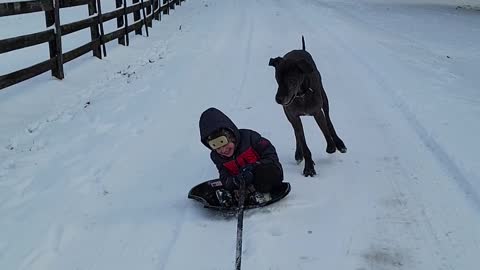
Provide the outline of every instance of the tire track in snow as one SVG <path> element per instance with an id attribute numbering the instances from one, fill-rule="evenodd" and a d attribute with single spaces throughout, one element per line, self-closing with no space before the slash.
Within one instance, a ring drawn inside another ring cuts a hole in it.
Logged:
<path id="1" fill-rule="evenodd" d="M 171 260 L 175 253 L 176 247 L 178 243 L 179 238 L 181 238 L 181 233 L 185 224 L 187 220 L 192 220 L 193 213 L 192 210 L 194 208 L 189 208 L 190 201 L 183 201 L 181 209 L 180 208 L 181 214 L 178 215 L 176 220 L 175 220 L 172 232 L 172 236 L 170 240 L 164 245 L 162 245 L 162 249 L 166 249 L 166 252 L 160 255 L 159 258 L 160 263 L 158 267 L 159 270 L 168 270 L 167 266 L 168 266 Z M 206 173 L 200 173 L 200 179 L 206 179 Z M 181 151 L 177 151 L 180 153 L 185 151 Z"/>
<path id="2" fill-rule="evenodd" d="M 325 27 L 316 25 L 329 35 L 339 47 L 350 55 L 360 64 L 365 67 L 367 71 L 379 86 L 386 91 L 394 106 L 398 108 L 402 116 L 406 119 L 412 130 L 418 137 L 420 142 L 424 145 L 448 175 L 455 179 L 457 183 L 465 194 L 469 202 L 475 207 L 477 211 L 480 210 L 480 201 L 478 196 L 473 190 L 471 185 L 461 170 L 449 156 L 442 146 L 432 137 L 428 133 L 427 129 L 423 126 L 400 96 L 390 87 L 384 76 L 381 72 L 376 70 L 353 49 L 334 33 Z M 451 263 L 446 256 L 449 252 L 440 236 L 438 232 L 434 227 L 430 218 L 425 211 L 426 207 L 420 202 L 416 202 L 413 206 L 409 206 L 409 203 L 405 203 L 402 207 L 408 213 L 407 216 L 413 217 L 417 216 L 411 209 L 420 208 L 419 213 L 426 225 L 426 229 L 431 235 L 435 244 L 439 249 L 433 253 L 441 260 L 441 265 L 447 269 L 454 269 Z M 395 181 L 391 179 L 396 199 L 403 197 L 401 189 Z M 298 17 L 309 30 L 314 33 L 323 34 L 309 22 Z M 407 180 L 410 177 L 408 169 L 398 164 L 400 171 L 400 176 Z M 415 235 L 421 234 L 420 229 L 407 228 L 408 230 L 413 231 Z M 408 192 L 414 196 L 415 192 L 407 185 Z M 365 258 L 370 259 L 369 252 Z M 406 202 L 411 202 L 415 200 L 410 200 Z M 381 267 L 381 265 L 376 266 Z"/>
<path id="3" fill-rule="evenodd" d="M 234 17 L 228 17 L 228 23 L 223 23 L 229 27 L 221 29 L 222 45 L 224 45 L 220 48 L 225 55 L 230 55 L 232 61 L 239 64 L 233 65 L 233 68 L 240 67 L 249 67 L 251 60 L 252 40 L 254 28 L 254 21 L 255 19 L 249 10 L 255 7 L 248 6 L 247 8 L 248 3 L 236 3 L 232 6 L 227 7 L 236 10 L 233 14 L 239 14 Z M 245 89 L 244 89 L 248 80 L 249 68 L 238 70 L 239 80 L 235 80 L 237 84 L 233 87 L 234 91 L 232 99 L 236 108 L 240 102 L 240 101 Z M 232 52 L 232 48 L 237 48 L 238 52 Z M 232 44 L 233 43 L 239 43 L 237 44 Z"/>
<path id="4" fill-rule="evenodd" d="M 201 36 L 201 40 L 209 41 L 201 44 L 196 49 L 202 53 L 195 54 L 190 64 L 193 67 L 201 67 L 207 62 L 212 61 L 209 54 L 203 53 L 212 50 L 214 54 L 225 55 L 232 54 L 227 45 L 234 40 L 238 32 L 227 31 L 233 29 L 228 25 L 235 24 L 242 29 L 246 21 L 244 17 L 245 12 L 238 14 L 241 18 L 239 22 L 236 21 L 239 17 L 226 17 L 222 24 L 216 24 L 208 31 L 206 36 Z M 163 252 L 157 256 L 159 262 L 157 269 L 162 270 L 166 270 L 170 269 L 169 265 L 171 265 L 178 257 L 182 257 L 182 250 L 178 250 L 178 246 L 183 244 L 178 241 L 182 237 L 182 233 L 187 221 L 191 220 L 193 215 L 192 208 L 189 207 L 191 202 L 185 198 L 177 212 L 182 212 L 175 216 L 175 220 L 171 222 L 172 228 L 170 239 L 165 243 L 161 243 L 160 250 Z M 183 74 L 187 78 L 195 78 L 204 74 L 207 78 L 209 71 L 205 69 L 191 69 L 192 74 Z M 209 9 L 208 13 L 212 9 L 218 10 L 222 8 L 232 8 L 230 3 L 222 3 L 221 7 L 212 4 L 204 7 Z M 182 40 L 183 36 L 187 38 L 195 35 L 195 31 L 191 31 L 178 38 L 177 42 L 186 42 Z M 188 154 L 188 148 L 177 150 L 173 155 L 183 156 L 187 152 Z M 206 170 L 199 173 L 198 177 L 202 179 L 206 178 Z M 216 21 L 223 16 L 227 16 L 228 12 L 219 12 L 220 16 Z M 237 94 L 233 101 L 237 102 L 240 94 Z M 242 88 L 246 77 L 246 70 L 243 77 Z M 241 7 L 242 3 L 239 3 L 237 6 Z M 209 19 L 204 23 L 209 23 Z M 213 40 L 217 42 L 212 44 Z M 186 159 L 178 157 L 178 159 Z M 202 15 L 207 17 L 207 14 Z M 193 28 L 195 26 L 188 26 Z"/>
<path id="5" fill-rule="evenodd" d="M 160 261 L 159 270 L 166 270 L 165 266 L 166 267 L 172 255 L 172 251 L 173 251 L 178 239 L 182 228 L 186 218 L 186 213 L 187 208 L 186 207 L 182 209 L 182 212 L 175 222 L 175 224 L 174 228 L 172 232 L 172 237 L 164 247 L 167 250 L 166 253 L 162 254 L 164 256 L 160 256 Z"/>
<path id="6" fill-rule="evenodd" d="M 253 23 L 250 21 L 254 19 L 252 17 L 249 21 L 248 19 L 249 24 L 247 37 L 247 41 L 245 51 L 245 63 L 243 66 L 247 67 L 250 65 L 252 44 L 253 28 Z M 239 100 L 242 95 L 243 94 L 248 75 L 248 70 L 250 69 L 244 69 L 242 73 L 242 75 L 239 88 L 235 100 L 235 105 L 238 106 Z"/>
<path id="7" fill-rule="evenodd" d="M 416 212 L 423 218 L 422 221 L 426 224 L 427 230 L 432 236 L 434 242 L 437 247 L 442 247 L 441 237 L 434 228 L 431 220 L 425 211 L 426 207 L 423 203 L 415 199 L 414 195 L 415 193 L 409 185 L 400 185 L 397 179 L 389 178 L 389 182 L 393 188 L 394 198 L 383 202 L 384 205 L 392 211 L 387 214 L 391 217 L 393 216 L 395 220 L 394 224 L 390 224 L 389 227 L 400 225 L 395 223 L 404 222 L 406 226 L 401 227 L 407 229 L 415 239 L 419 239 L 421 234 L 421 229 L 419 229 L 419 222 L 416 217 Z M 398 158 L 394 158 L 395 162 L 392 165 L 392 170 L 395 170 L 397 177 L 404 179 L 409 179 L 410 177 L 409 170 L 398 161 Z M 441 254 L 437 251 L 434 253 L 442 260 L 441 264 L 446 268 L 439 268 L 444 269 L 455 270 L 443 254 L 448 254 L 445 249 L 440 248 Z M 417 226 L 409 226 L 410 222 Z M 405 189 L 407 189 L 407 193 L 405 193 Z M 415 209 L 419 209 L 419 211 L 415 211 Z"/>
<path id="8" fill-rule="evenodd" d="M 437 142 L 429 133 L 423 124 L 419 121 L 415 115 L 409 108 L 405 101 L 390 87 L 381 71 L 376 70 L 365 60 L 358 54 L 354 50 L 328 29 L 320 25 L 324 31 L 328 33 L 336 42 L 340 46 L 366 68 L 370 74 L 373 74 L 376 81 L 389 95 L 394 105 L 398 108 L 427 149 L 431 152 L 446 173 L 450 175 L 456 182 L 465 195 L 465 198 L 468 200 L 478 213 L 480 213 L 480 197 L 468 179 L 440 143 Z M 329 5 L 313 0 L 303 0 L 313 3 L 313 5 L 322 6 L 324 5 L 328 8 L 335 11 L 337 14 L 341 12 Z M 342 16 L 347 16 L 350 20 L 355 21 L 355 18 L 351 18 L 348 14 L 342 12 Z M 310 27 L 315 32 L 319 32 L 314 27 Z"/>

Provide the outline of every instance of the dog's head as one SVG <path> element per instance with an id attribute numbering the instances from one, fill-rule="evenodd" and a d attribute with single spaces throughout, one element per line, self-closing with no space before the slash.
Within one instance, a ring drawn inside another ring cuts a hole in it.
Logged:
<path id="1" fill-rule="evenodd" d="M 313 72 L 313 67 L 307 60 L 303 59 L 288 59 L 280 57 L 271 58 L 269 62 L 269 66 L 275 67 L 275 77 L 278 84 L 278 89 L 275 98 L 276 102 L 281 105 L 286 106 L 290 105 L 298 94 L 301 92 L 301 86 L 305 79 L 307 75 Z"/>

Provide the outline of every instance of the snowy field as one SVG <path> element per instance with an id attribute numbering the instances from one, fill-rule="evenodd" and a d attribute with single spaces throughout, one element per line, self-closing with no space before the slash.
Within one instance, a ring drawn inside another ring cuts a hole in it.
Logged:
<path id="1" fill-rule="evenodd" d="M 213 106 L 223 110 L 239 127 L 255 129 L 275 144 L 292 192 L 284 199 L 268 207 L 247 211 L 244 222 L 242 269 L 259 270 L 474 270 L 478 269 L 480 249 L 480 123 L 480 1 L 428 0 L 188 0 L 150 29 L 150 37 L 131 35 L 129 48 L 110 42 L 107 57 L 102 60 L 86 55 L 65 65 L 65 79 L 60 81 L 45 74 L 0 91 L 0 270 L 106 270 L 181 270 L 190 269 L 217 270 L 234 269 L 236 220 L 218 216 L 187 199 L 188 190 L 197 183 L 217 176 L 217 172 L 199 138 L 198 121 L 202 111 Z M 294 158 L 295 144 L 293 130 L 274 98 L 277 86 L 269 59 L 301 47 L 302 34 L 321 74 L 330 103 L 332 121 L 348 148 L 348 153 L 328 155 L 325 151 L 326 143 L 313 118 L 303 118 L 307 141 L 316 164 L 317 176 L 310 178 L 302 177 L 303 163 L 296 165 Z M 0 39 L 45 30 L 42 15 L 27 15 L 0 18 Z M 0 55 L 0 74 L 8 73 L 46 59 L 49 50 L 37 46 L 24 50 Z M 62 22 L 76 21 L 88 15 L 86 9 L 73 8 L 62 13 Z M 88 31 L 64 40 L 66 51 L 88 42 Z M 114 0 L 102 1 L 104 12 L 114 9 Z"/>

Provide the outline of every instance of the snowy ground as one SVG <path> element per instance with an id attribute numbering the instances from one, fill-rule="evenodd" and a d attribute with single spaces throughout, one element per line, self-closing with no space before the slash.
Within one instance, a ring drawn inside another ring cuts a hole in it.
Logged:
<path id="1" fill-rule="evenodd" d="M 289 197 L 271 206 L 245 213 L 243 269 L 448 270 L 477 270 L 480 251 L 480 164 L 479 152 L 480 82 L 480 5 L 477 1 L 285 0 L 189 0 L 153 28 L 149 38 L 132 35 L 130 48 L 109 44 L 109 56 L 101 61 L 88 55 L 65 65 L 66 79 L 60 82 L 46 74 L 0 91 L 0 269 L 114 269 L 118 270 L 143 269 L 182 270 L 187 269 L 234 269 L 236 220 L 218 217 L 185 197 L 191 186 L 218 175 L 209 159 L 207 149 L 199 142 L 198 121 L 201 112 L 212 105 L 222 109 L 240 126 L 255 129 L 273 142 L 284 165 L 286 180 L 293 185 Z M 348 147 L 348 154 L 326 155 L 324 139 L 312 118 L 304 118 L 304 125 L 318 175 L 312 179 L 300 176 L 304 166 L 294 163 L 294 134 L 280 107 L 274 101 L 276 85 L 268 59 L 301 47 L 301 35 L 305 36 L 307 49 L 314 56 L 330 99 L 331 115 L 338 132 Z M 22 55 L 0 55 L 1 75 L 23 67 L 45 50 L 34 48 Z M 3 26 L 0 38 L 11 37 L 18 22 L 10 18 L 0 18 Z M 17 27 L 26 33 L 42 30 L 27 28 L 27 23 Z"/>

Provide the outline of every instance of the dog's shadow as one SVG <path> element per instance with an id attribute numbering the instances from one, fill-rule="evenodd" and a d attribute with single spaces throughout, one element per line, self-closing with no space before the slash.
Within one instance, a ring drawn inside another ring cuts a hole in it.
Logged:
<path id="1" fill-rule="evenodd" d="M 333 166 L 343 163 L 345 161 L 341 158 L 340 158 L 332 156 L 327 156 L 322 158 L 316 159 L 314 160 L 314 164 L 320 168 L 324 167 L 326 168 L 330 168 Z M 303 160 L 299 162 L 289 159 L 289 161 L 287 162 L 282 163 L 287 166 L 284 167 L 290 167 L 290 170 L 294 170 L 295 172 L 299 171 L 298 172 L 301 177 L 302 173 L 302 165 L 303 165 L 305 161 Z"/>

